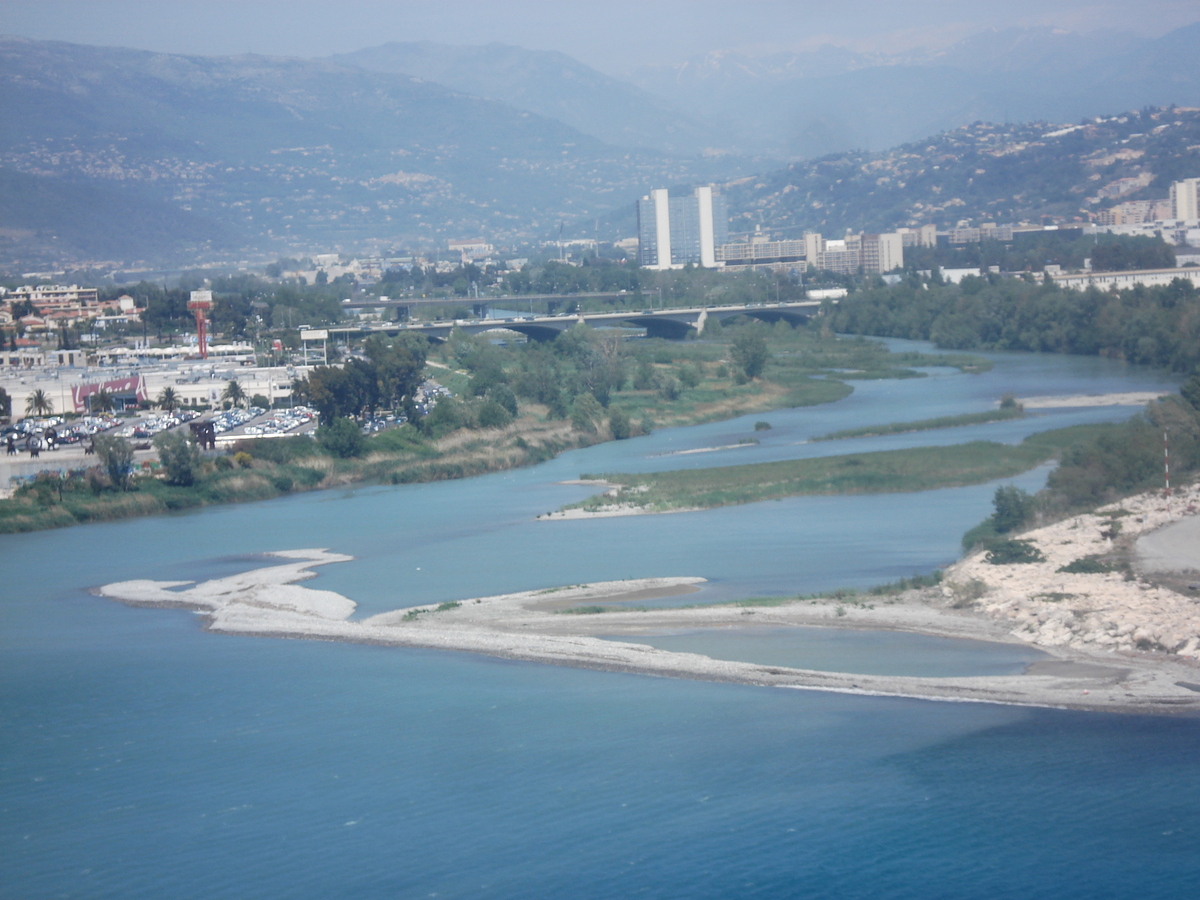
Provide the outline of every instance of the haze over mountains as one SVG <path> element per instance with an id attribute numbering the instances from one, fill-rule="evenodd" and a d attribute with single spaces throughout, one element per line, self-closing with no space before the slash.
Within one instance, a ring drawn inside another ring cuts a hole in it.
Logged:
<path id="1" fill-rule="evenodd" d="M 551 237 L 563 221 L 577 233 L 593 233 L 595 221 L 607 222 L 613 237 L 631 234 L 633 201 L 649 187 L 729 180 L 736 213 L 767 225 L 834 224 L 865 228 L 882 221 L 878 192 L 856 175 L 841 188 L 825 187 L 823 174 L 843 164 L 859 169 L 888 148 L 977 122 L 1071 122 L 1151 105 L 1200 106 L 1200 22 L 1155 39 L 1028 29 L 981 33 L 939 52 L 868 56 L 837 47 L 753 57 L 724 52 L 672 67 L 642 67 L 626 83 L 561 54 L 496 44 L 462 48 L 428 43 L 392 43 L 324 59 L 186 56 L 10 38 L 0 41 L 0 265 L 25 268 L 65 260 L 186 260 L 337 248 L 360 252 L 481 234 L 503 242 Z M 941 208 L 934 169 L 917 161 L 928 175 L 889 189 L 889 217 Z M 1095 170 L 1075 168 L 1068 184 L 1047 186 L 1045 209 L 1066 209 L 1082 197 Z M 975 183 L 971 208 L 1030 212 L 1037 203 L 981 196 Z M 823 189 L 838 194 L 838 212 L 812 213 Z M 825 164 L 793 162 L 825 154 L 838 154 Z M 1039 124 L 1025 129 L 1034 137 L 1050 128 Z M 752 197 L 745 185 L 767 185 Z M 924 154 L 918 144 L 899 154 Z"/>
<path id="2" fill-rule="evenodd" d="M 629 83 L 604 74 L 562 53 L 530 50 L 497 43 L 480 46 L 455 46 L 428 42 L 392 43 L 331 57 L 334 61 L 374 71 L 411 75 L 481 97 L 487 97 L 559 121 L 614 146 L 649 148 L 692 157 L 708 147 L 712 130 L 669 103 Z"/>
<path id="3" fill-rule="evenodd" d="M 939 52 L 865 55 L 830 46 L 806 52 L 750 57 L 734 53 L 716 53 L 678 65 L 642 67 L 633 73 L 633 82 L 694 115 L 708 115 L 720 123 L 727 149 L 792 160 L 852 149 L 879 150 L 973 122 L 1074 121 L 1084 116 L 1109 114 L 1150 105 L 1200 105 L 1200 21 L 1152 40 L 1114 33 L 1082 34 L 1049 29 L 1014 29 L 981 32 Z"/>

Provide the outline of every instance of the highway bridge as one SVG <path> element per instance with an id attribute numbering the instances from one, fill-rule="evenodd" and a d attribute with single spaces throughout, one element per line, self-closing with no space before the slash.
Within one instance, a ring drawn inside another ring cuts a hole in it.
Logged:
<path id="1" fill-rule="evenodd" d="M 371 323 L 334 326 L 324 329 L 330 337 L 356 338 L 378 334 L 420 334 L 435 342 L 444 341 L 456 327 L 469 334 L 509 331 L 522 334 L 531 340 L 548 341 L 580 322 L 596 327 L 645 328 L 647 336 L 681 340 L 691 331 L 702 332 L 709 319 L 721 321 L 738 316 L 750 317 L 769 323 L 785 321 L 794 326 L 802 324 L 819 312 L 822 301 L 806 301 L 725 306 L 590 312 L 575 314 L 517 316 L 505 318 L 463 319 L 427 323 L 413 322 Z"/>

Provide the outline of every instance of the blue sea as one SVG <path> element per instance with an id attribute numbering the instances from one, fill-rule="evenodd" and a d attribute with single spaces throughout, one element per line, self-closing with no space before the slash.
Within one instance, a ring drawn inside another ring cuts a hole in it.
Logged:
<path id="1" fill-rule="evenodd" d="M 1013 441 L 1044 427 L 1128 417 L 1131 408 L 1064 409 L 1012 421 L 948 431 L 812 444 L 807 438 L 842 428 L 987 409 L 1001 394 L 1061 394 L 1172 389 L 1169 375 L 1102 360 L 1001 353 L 992 372 L 973 376 L 936 368 L 926 379 L 861 383 L 841 402 L 673 431 L 571 453 L 537 467 L 458 482 L 325 492 L 183 514 L 0 538 L 0 896 L 7 898 L 708 898 L 1149 898 L 1191 896 L 1200 875 L 1200 721 L 853 696 L 656 678 L 511 662 L 455 653 L 211 635 L 186 611 L 130 609 L 89 594 L 91 586 L 129 578 L 203 580 L 263 565 L 262 552 L 321 545 L 356 558 L 324 569 L 311 585 L 350 595 L 364 614 L 427 602 L 612 578 L 701 574 L 710 582 L 686 602 L 864 586 L 953 562 L 962 532 L 988 514 L 995 485 L 880 497 L 802 498 L 691 514 L 541 523 L 534 516 L 586 495 L 589 488 L 557 484 L 584 473 L 702 466 L 986 438 Z M 1020 664 L 1009 646 L 937 647 L 924 638 L 865 634 L 817 647 L 827 668 L 868 656 L 886 671 L 952 662 L 954 673 Z M 729 444 L 750 433 L 762 442 L 747 449 L 672 456 L 678 450 Z M 1011 481 L 1034 490 L 1047 475 L 1043 468 Z"/>

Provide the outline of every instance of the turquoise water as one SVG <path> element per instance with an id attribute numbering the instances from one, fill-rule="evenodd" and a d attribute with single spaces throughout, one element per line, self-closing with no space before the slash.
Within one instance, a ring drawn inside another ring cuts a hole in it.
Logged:
<path id="1" fill-rule="evenodd" d="M 1200 726 L 1194 721 L 849 696 L 679 681 L 515 663 L 460 654 L 208 635 L 188 612 L 129 609 L 89 595 L 89 586 L 127 578 L 201 579 L 262 565 L 255 553 L 320 545 L 356 556 L 355 562 L 325 567 L 311 585 L 344 592 L 369 612 L 436 600 L 640 575 L 702 575 L 711 582 L 687 601 L 861 586 L 953 561 L 962 531 L 986 515 L 994 485 L 881 497 L 805 498 L 683 515 L 546 523 L 531 517 L 586 495 L 588 489 L 555 483 L 587 471 L 708 465 L 906 445 L 912 435 L 819 444 L 798 443 L 834 429 L 984 409 L 1003 392 L 1057 394 L 1171 388 L 1170 378 L 1106 361 L 1009 355 L 989 374 L 861 384 L 846 402 L 675 431 L 570 454 L 538 467 L 460 482 L 342 491 L 0 539 L 4 584 L 0 617 L 0 896 L 13 898 L 776 897 L 1171 897 L 1189 894 L 1200 871 Z M 1133 410 L 1056 411 L 1042 418 L 927 434 L 919 442 L 970 440 L 983 433 L 1013 441 L 1032 428 L 1124 417 Z M 776 426 L 752 449 L 686 456 L 655 455 L 746 435 L 758 417 Z M 1036 488 L 1045 470 L 1014 480 Z"/>

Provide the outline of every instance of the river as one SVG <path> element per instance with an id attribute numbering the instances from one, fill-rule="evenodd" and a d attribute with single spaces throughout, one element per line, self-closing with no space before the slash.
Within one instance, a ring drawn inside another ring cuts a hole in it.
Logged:
<path id="1" fill-rule="evenodd" d="M 834 430 L 988 409 L 1006 391 L 1020 396 L 1172 390 L 1168 375 L 1098 359 L 996 353 L 994 370 L 977 376 L 937 368 L 921 379 L 855 382 L 855 393 L 839 403 L 747 417 L 574 451 L 537 467 L 455 482 L 312 493 L 254 504 L 0 538 L 5 584 L 0 614 L 3 739 L 0 750 L 0 897 L 155 897 L 885 897 L 1178 897 L 1200 874 L 1194 836 L 1200 832 L 1200 722 L 813 693 L 671 680 L 509 662 L 452 653 L 209 635 L 188 612 L 126 608 L 87 593 L 95 585 L 125 579 L 199 580 L 259 566 L 263 551 L 319 546 L 355 556 L 354 562 L 324 567 L 311 585 L 349 595 L 365 615 L 397 607 L 563 584 L 642 576 L 699 575 L 710 580 L 689 602 L 866 586 L 952 562 L 962 533 L 988 513 L 995 484 L 914 494 L 803 498 L 678 515 L 540 522 L 534 516 L 586 496 L 590 488 L 558 484 L 583 473 L 707 466 L 979 439 L 1014 441 L 1043 428 L 1128 417 L 1128 406 L 1047 410 L 1023 419 L 937 432 L 815 443 L 807 439 Z M 844 652 L 900 661 L 929 651 L 914 642 L 868 636 Z M 727 445 L 749 435 L 761 443 L 731 450 L 681 455 L 677 451 Z M 980 667 L 1011 664 L 993 653 L 985 644 L 976 649 Z M 1046 478 L 1044 467 L 1010 481 L 1033 490 Z"/>

